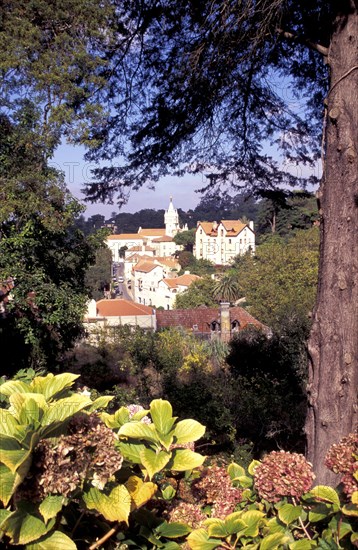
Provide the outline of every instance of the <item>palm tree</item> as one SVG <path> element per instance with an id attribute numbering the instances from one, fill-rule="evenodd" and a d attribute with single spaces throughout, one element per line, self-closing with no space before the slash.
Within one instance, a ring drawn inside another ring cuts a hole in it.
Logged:
<path id="1" fill-rule="evenodd" d="M 213 289 L 213 294 L 214 298 L 220 301 L 230 302 L 234 302 L 240 298 L 241 293 L 239 284 L 237 274 L 227 274 L 222 276 L 219 280 L 215 282 Z"/>

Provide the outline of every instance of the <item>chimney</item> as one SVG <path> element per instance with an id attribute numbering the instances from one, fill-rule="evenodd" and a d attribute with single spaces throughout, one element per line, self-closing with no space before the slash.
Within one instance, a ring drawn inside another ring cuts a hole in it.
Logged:
<path id="1" fill-rule="evenodd" d="M 220 312 L 221 334 L 221 339 L 223 342 L 227 342 L 230 340 L 231 334 L 230 310 L 230 303 L 228 302 L 221 302 L 220 305 Z"/>
<path id="2" fill-rule="evenodd" d="M 249 227 L 253 232 L 254 230 L 254 223 L 251 219 L 249 222 Z"/>

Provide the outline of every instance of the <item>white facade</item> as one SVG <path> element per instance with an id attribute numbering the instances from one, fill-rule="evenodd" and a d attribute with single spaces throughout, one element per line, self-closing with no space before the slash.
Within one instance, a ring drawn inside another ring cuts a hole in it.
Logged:
<path id="1" fill-rule="evenodd" d="M 250 251 L 255 252 L 255 234 L 253 228 L 253 221 L 246 225 L 238 220 L 223 220 L 218 223 L 214 222 L 198 222 L 196 233 L 195 248 L 195 255 L 197 259 L 206 259 L 211 261 L 216 265 L 229 265 L 235 256 L 244 254 Z"/>

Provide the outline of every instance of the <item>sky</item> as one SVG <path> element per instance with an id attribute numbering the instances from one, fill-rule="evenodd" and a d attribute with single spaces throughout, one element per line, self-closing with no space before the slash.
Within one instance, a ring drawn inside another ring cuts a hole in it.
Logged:
<path id="1" fill-rule="evenodd" d="M 83 214 L 87 217 L 96 214 L 101 214 L 109 218 L 113 212 L 135 212 L 146 208 L 167 209 L 171 195 L 173 199 L 173 203 L 176 208 L 181 208 L 185 211 L 196 207 L 200 200 L 200 194 L 194 191 L 203 187 L 207 181 L 203 176 L 187 175 L 181 178 L 177 177 L 165 177 L 157 183 L 155 190 L 143 187 L 138 191 L 131 191 L 128 203 L 122 206 L 120 210 L 117 204 L 89 203 L 84 203 L 86 210 Z M 66 184 L 73 195 L 82 202 L 85 196 L 80 192 L 84 183 L 91 180 L 91 168 L 95 166 L 84 160 L 85 148 L 62 144 L 57 150 L 49 164 L 64 172 Z"/>

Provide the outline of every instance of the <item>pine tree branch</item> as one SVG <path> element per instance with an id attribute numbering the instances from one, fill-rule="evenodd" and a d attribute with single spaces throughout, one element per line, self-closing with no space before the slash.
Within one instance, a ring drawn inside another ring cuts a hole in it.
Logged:
<path id="1" fill-rule="evenodd" d="M 288 40 L 291 40 L 296 42 L 307 46 L 312 49 L 317 51 L 324 56 L 328 56 L 328 48 L 325 47 L 306 38 L 288 31 L 278 28 L 276 30 L 279 35 Z"/>

